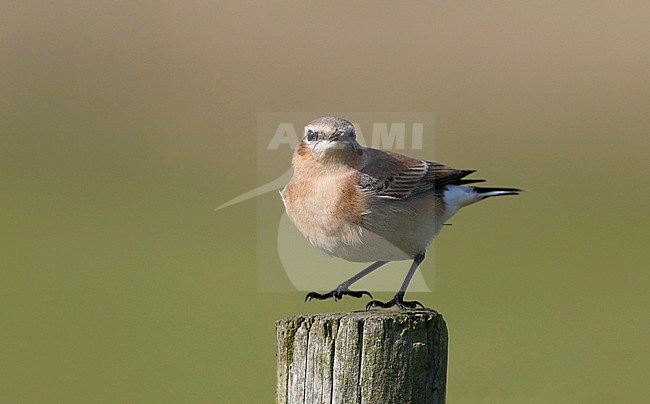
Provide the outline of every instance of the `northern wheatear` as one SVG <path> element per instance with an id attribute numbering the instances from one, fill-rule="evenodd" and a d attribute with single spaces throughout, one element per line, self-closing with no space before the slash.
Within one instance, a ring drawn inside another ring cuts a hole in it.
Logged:
<path id="1" fill-rule="evenodd" d="M 523 190 L 511 188 L 482 188 L 464 185 L 484 180 L 463 179 L 475 170 L 456 169 L 439 163 L 421 160 L 390 152 L 361 146 L 356 140 L 354 126 L 347 120 L 335 117 L 321 117 L 308 124 L 293 156 L 294 176 L 280 193 L 289 217 L 312 245 L 329 255 L 355 262 L 375 262 L 358 274 L 342 283 L 329 293 L 321 294 L 311 291 L 304 300 L 333 298 L 337 300 L 345 295 L 360 297 L 365 294 L 372 298 L 368 291 L 351 291 L 349 286 L 389 261 L 413 259 L 413 263 L 398 293 L 389 302 L 371 300 L 367 306 L 414 308 L 423 305 L 416 301 L 404 301 L 404 294 L 419 264 L 424 260 L 425 250 L 446 221 L 462 207 L 492 196 L 518 194 Z"/>

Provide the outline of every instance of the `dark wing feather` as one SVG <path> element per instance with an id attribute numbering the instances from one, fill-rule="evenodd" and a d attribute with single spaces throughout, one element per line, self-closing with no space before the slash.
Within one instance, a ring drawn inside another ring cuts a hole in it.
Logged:
<path id="1" fill-rule="evenodd" d="M 370 164 L 362 169 L 358 184 L 364 191 L 379 197 L 393 199 L 405 199 L 415 195 L 422 194 L 434 190 L 442 189 L 446 185 L 467 183 L 473 180 L 463 180 L 462 178 L 475 171 L 473 170 L 460 170 L 438 163 L 414 159 L 392 153 L 373 150 L 375 157 Z"/>

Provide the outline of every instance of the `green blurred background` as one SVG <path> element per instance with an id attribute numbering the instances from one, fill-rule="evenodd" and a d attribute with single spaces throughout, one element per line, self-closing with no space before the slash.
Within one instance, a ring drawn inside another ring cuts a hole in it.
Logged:
<path id="1" fill-rule="evenodd" d="M 271 194 L 214 212 L 216 206 L 256 187 L 256 115 L 265 111 L 432 111 L 436 117 L 435 158 L 456 166 L 476 168 L 492 185 L 520 186 L 532 191 L 519 197 L 485 202 L 462 211 L 436 242 L 435 281 L 426 261 L 422 273 L 435 292 L 409 294 L 445 314 L 450 333 L 448 396 L 451 403 L 640 402 L 648 399 L 649 389 L 649 242 L 650 6 L 647 2 L 385 2 L 82 2 L 0 2 L 1 263 L 0 282 L 0 402 L 274 402 L 275 373 L 274 320 L 296 313 L 359 309 L 365 301 L 302 303 L 302 292 L 258 292 L 256 268 L 268 258 L 256 251 L 256 211 L 259 203 L 279 204 Z"/>

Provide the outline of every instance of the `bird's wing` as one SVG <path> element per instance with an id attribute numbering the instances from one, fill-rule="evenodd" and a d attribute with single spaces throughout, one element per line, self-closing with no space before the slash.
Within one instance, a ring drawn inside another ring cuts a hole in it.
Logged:
<path id="1" fill-rule="evenodd" d="M 420 160 L 390 152 L 386 152 L 374 149 L 365 149 L 370 153 L 367 165 L 360 169 L 358 184 L 362 190 L 378 197 L 393 199 L 404 199 L 433 190 L 442 189 L 445 185 L 467 183 L 471 180 L 461 179 L 475 170 L 460 170 L 435 162 Z"/>

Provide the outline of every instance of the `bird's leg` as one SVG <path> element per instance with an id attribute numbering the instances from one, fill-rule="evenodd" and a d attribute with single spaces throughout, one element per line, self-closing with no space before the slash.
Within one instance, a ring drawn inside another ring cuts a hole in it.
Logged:
<path id="1" fill-rule="evenodd" d="M 377 261 L 352 277 L 339 285 L 333 290 L 324 294 L 320 294 L 316 292 L 310 292 L 305 296 L 305 301 L 308 301 L 312 299 L 323 300 L 333 298 L 335 301 L 340 299 L 346 295 L 358 298 L 362 297 L 364 295 L 368 295 L 371 299 L 373 298 L 370 292 L 366 291 L 353 291 L 349 289 L 349 286 L 370 273 L 387 263 L 389 261 Z"/>
<path id="2" fill-rule="evenodd" d="M 425 308 L 419 301 L 404 301 L 404 296 L 407 288 L 415 272 L 419 265 L 424 259 L 425 255 L 422 253 L 416 255 L 399 291 L 390 301 L 384 302 L 377 300 L 373 300 L 368 303 L 366 307 L 366 311 L 373 307 L 389 308 L 395 306 L 401 309 L 413 309 L 418 307 Z"/>

